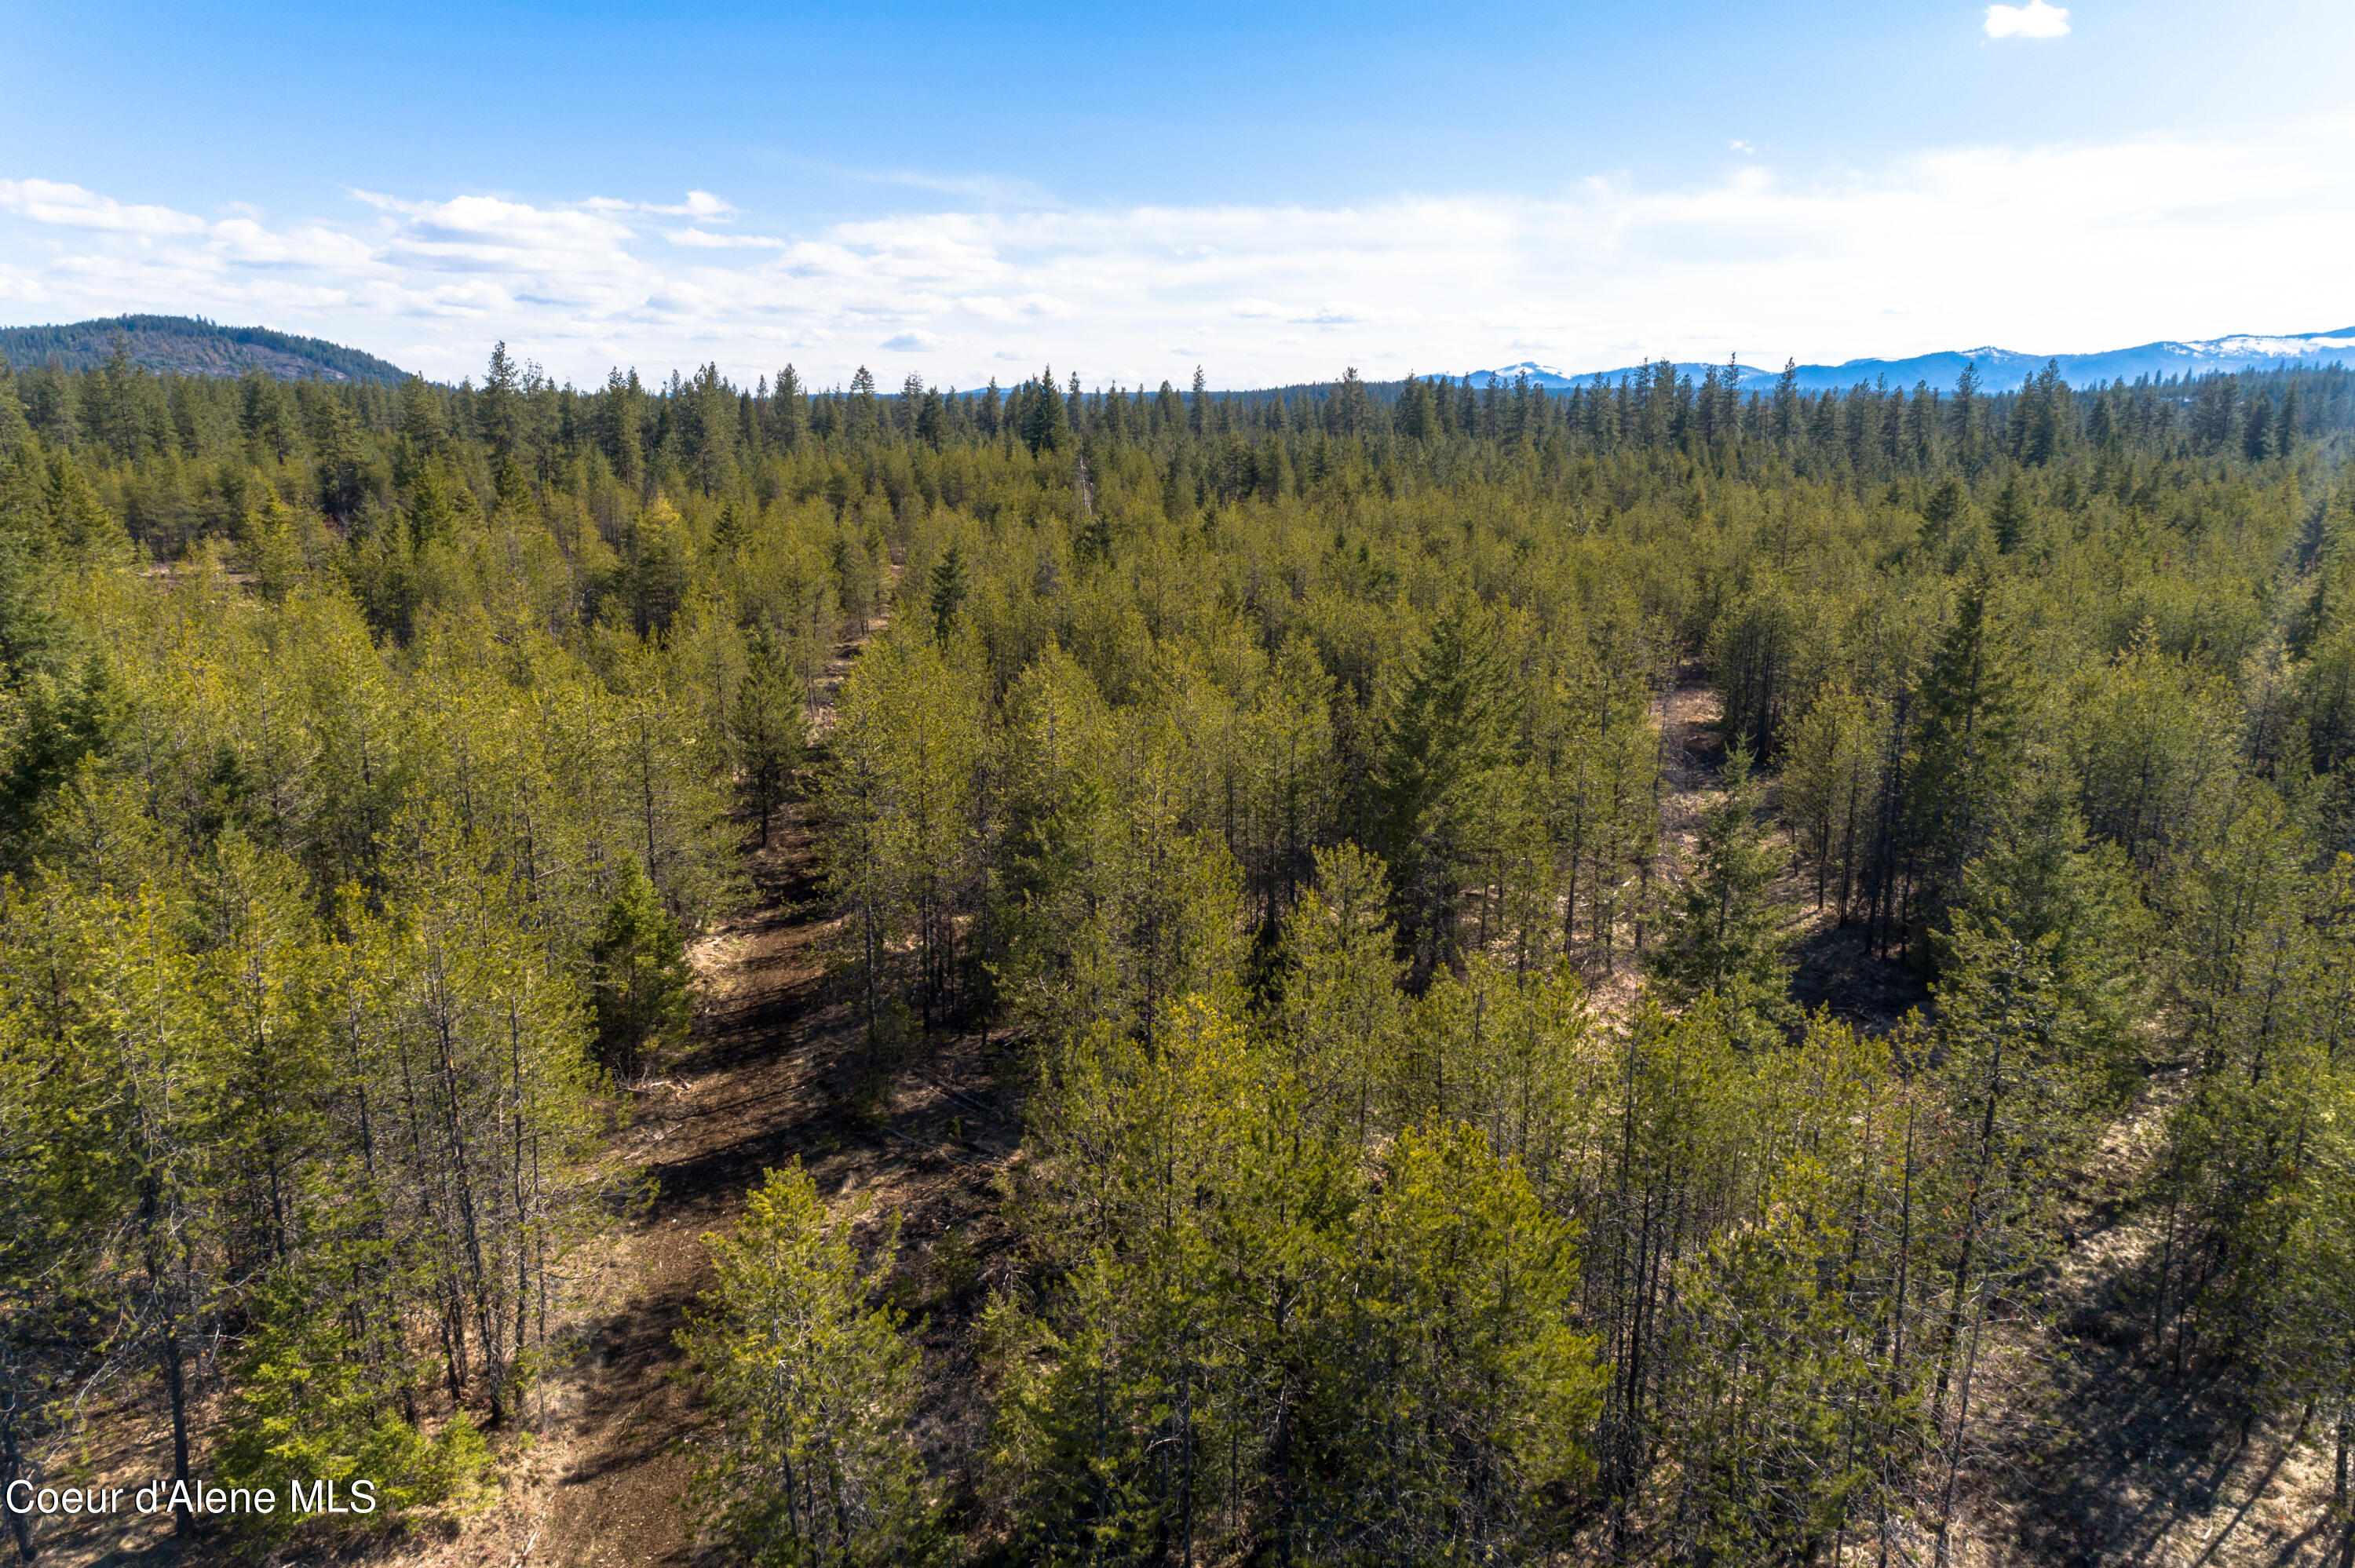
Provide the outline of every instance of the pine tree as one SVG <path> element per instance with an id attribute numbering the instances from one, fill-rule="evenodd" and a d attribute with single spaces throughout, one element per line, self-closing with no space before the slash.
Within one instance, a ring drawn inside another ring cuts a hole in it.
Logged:
<path id="1" fill-rule="evenodd" d="M 126 692 L 112 661 L 99 649 L 91 650 L 77 671 L 36 670 L 17 695 L 16 731 L 5 772 L 0 772 L 0 857 L 28 840 L 46 804 L 81 767 L 102 763 L 126 724 Z"/>
<path id="2" fill-rule="evenodd" d="M 847 412 L 847 433 L 855 438 L 869 437 L 879 433 L 881 428 L 880 411 L 873 374 L 862 364 L 854 374 L 845 408 Z"/>
<path id="3" fill-rule="evenodd" d="M 1738 746 L 1728 756 L 1721 797 L 1702 812 L 1695 864 L 1679 891 L 1657 944 L 1647 956 L 1647 967 L 1663 996 L 1680 1006 L 1714 993 L 1751 1036 L 1791 1022 L 1782 909 L 1772 893 L 1786 857 L 1767 840 L 1757 820 L 1761 793 L 1747 750 Z"/>
<path id="4" fill-rule="evenodd" d="M 1395 939 L 1383 913 L 1389 888 L 1380 863 L 1349 844 L 1316 853 L 1316 882 L 1284 922 L 1284 1019 L 1301 1075 L 1316 1089 L 1316 1104 L 1340 1122 L 1359 1145 L 1370 1145 L 1391 1107 L 1386 1105 L 1401 1027 Z"/>
<path id="5" fill-rule="evenodd" d="M 630 556 L 627 579 L 630 612 L 634 627 L 642 637 L 666 631 L 686 597 L 690 569 L 681 515 L 667 498 L 658 493 L 637 519 L 630 533 Z"/>
<path id="6" fill-rule="evenodd" d="M 871 1248 L 857 1244 L 850 1220 L 831 1219 L 811 1180 L 797 1164 L 767 1171 L 731 1233 L 708 1234 L 718 1280 L 682 1340 L 709 1382 L 719 1433 L 698 1469 L 709 1518 L 748 1562 L 790 1568 L 879 1568 L 925 1562 L 935 1545 L 935 1510 L 914 1438 L 919 1352 L 895 1308 L 870 1304 L 891 1272 L 898 1248 L 896 1220 Z"/>
<path id="7" fill-rule="evenodd" d="M 1071 433 L 1065 401 L 1056 387 L 1050 366 L 1035 382 L 1026 382 L 1022 389 L 1018 435 L 1033 456 L 1060 451 L 1069 444 Z"/>
<path id="8" fill-rule="evenodd" d="M 1937 1367 L 1927 1414 L 1945 1447 L 1937 1530 L 1942 1542 L 1953 1525 L 1954 1478 L 1966 1447 L 1980 1334 L 1993 1299 L 2019 1296 L 2052 1251 L 2061 1173 L 2080 1160 L 2105 1111 L 2115 1107 L 2118 1066 L 2053 968 L 2055 940 L 2025 940 L 2000 918 L 1959 912 L 1954 921 L 1947 965 L 1939 983 L 1935 1058 L 1951 1154 L 1941 1177 L 1949 1227 L 1937 1240 L 1941 1274 L 1936 1323 L 1923 1350 Z"/>
<path id="9" fill-rule="evenodd" d="M 1494 772 L 1508 761 L 1518 707 L 1493 611 L 1460 599 L 1435 617 L 1417 652 L 1385 728 L 1372 779 L 1387 861 L 1391 868 L 1401 938 L 1413 956 L 1418 982 L 1454 955 L 1458 939 L 1455 925 L 1460 871 L 1475 848 L 1470 836 L 1483 798 L 1495 788 Z"/>
<path id="10" fill-rule="evenodd" d="M 677 925 L 665 911 L 642 865 L 629 859 L 590 950 L 599 1057 L 619 1078 L 632 1079 L 654 1054 L 686 1039 L 690 1015 L 689 970 Z"/>
<path id="11" fill-rule="evenodd" d="M 2243 456 L 2251 462 L 2262 462 L 2275 453 L 2274 407 L 2270 397 L 2260 396 L 2251 399 L 2243 420 L 2242 437 Z"/>
<path id="12" fill-rule="evenodd" d="M 1990 511 L 1989 516 L 1998 554 L 2010 554 L 2026 537 L 2031 515 L 2030 496 L 2020 472 L 2015 470 L 2006 480 Z"/>
<path id="13" fill-rule="evenodd" d="M 475 396 L 476 421 L 495 460 L 504 461 L 514 456 L 519 435 L 519 373 L 503 341 L 494 345 L 482 390 Z"/>
<path id="14" fill-rule="evenodd" d="M 928 604 L 936 638 L 943 643 L 947 641 L 957 615 L 969 590 L 968 574 L 962 546 L 952 542 L 930 571 Z"/>
<path id="15" fill-rule="evenodd" d="M 760 820 L 762 846 L 768 845 L 772 820 L 776 809 L 790 797 L 807 754 L 807 728 L 800 682 L 794 676 L 773 633 L 763 622 L 755 629 L 748 652 L 744 676 L 738 685 L 730 727 L 742 797 Z"/>
<path id="16" fill-rule="evenodd" d="M 1817 908 L 1829 903 L 1838 925 L 1848 924 L 1851 905 L 1860 895 L 1885 766 L 1879 737 L 1888 728 L 1885 716 L 1845 679 L 1837 679 L 1821 692 L 1793 729 L 1783 773 L 1783 807 L 1786 819 L 1794 824 L 1804 858 L 1814 865 Z"/>
<path id="17" fill-rule="evenodd" d="M 1907 760 L 1908 829 L 1915 882 L 1912 891 L 1913 932 L 1916 940 L 1936 929 L 1959 888 L 1962 870 L 1983 848 L 2019 779 L 2019 731 L 2025 703 L 2020 673 L 2005 628 L 1990 614 L 1991 583 L 1984 576 L 1973 578 L 1962 590 L 1955 616 L 1920 683 Z"/>
<path id="18" fill-rule="evenodd" d="M 790 363 L 778 372 L 772 387 L 770 404 L 770 439 L 776 445 L 791 452 L 797 445 L 807 424 L 807 397 L 795 367 Z"/>
<path id="19" fill-rule="evenodd" d="M 1787 447 L 1800 434 L 1801 403 L 1795 359 L 1786 359 L 1786 363 L 1779 376 L 1772 396 L 1772 427 L 1776 441 Z"/>
<path id="20" fill-rule="evenodd" d="M 1585 1477 L 1591 1461 L 1582 1445 L 1603 1392 L 1593 1339 L 1574 1329 L 1569 1308 L 1579 1274 L 1572 1225 L 1540 1202 L 1518 1162 L 1497 1159 L 1475 1127 L 1447 1126 L 1406 1133 L 1388 1153 L 1381 1192 L 1359 1210 L 1349 1232 L 1350 1268 L 1320 1344 L 1312 1408 L 1324 1407 L 1308 1508 L 1311 1559 L 1415 1562 L 1521 1558 L 1552 1535 L 1548 1495 Z"/>
<path id="21" fill-rule="evenodd" d="M 1979 446 L 1980 414 L 1978 396 L 1980 381 L 1974 360 L 1966 363 L 1958 377 L 1951 405 L 1955 440 L 1967 465 L 1975 462 Z"/>

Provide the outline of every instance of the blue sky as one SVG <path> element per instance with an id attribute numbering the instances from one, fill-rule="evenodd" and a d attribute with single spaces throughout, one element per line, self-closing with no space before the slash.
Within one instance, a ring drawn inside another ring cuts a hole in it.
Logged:
<path id="1" fill-rule="evenodd" d="M 2314 330 L 2355 323 L 2355 122 L 2334 85 L 2355 33 L 2345 4 L 1717 5 L 798 6 L 25 5 L 7 0 L 8 92 L 0 95 L 0 322 L 180 310 L 333 336 L 440 376 L 475 368 L 494 338 L 575 380 L 715 360 L 745 379 L 790 361 L 823 383 L 858 366 L 965 386 L 1054 364 L 1093 381 L 1183 379 L 1199 361 L 1220 385 L 1478 366 L 1527 358 L 1579 369 L 1650 355 L 1825 359 L 1998 343 L 2036 351 L 2094 349 L 2161 336 Z"/>

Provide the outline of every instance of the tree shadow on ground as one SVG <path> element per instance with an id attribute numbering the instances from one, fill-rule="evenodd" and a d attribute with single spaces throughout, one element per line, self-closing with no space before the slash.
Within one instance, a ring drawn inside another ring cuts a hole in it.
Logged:
<path id="1" fill-rule="evenodd" d="M 1790 988 L 1793 1000 L 1808 1012 L 1828 1008 L 1833 1016 L 1869 1033 L 1882 1033 L 1895 1027 L 1911 1009 L 1928 1011 L 1930 992 L 1919 975 L 1903 961 L 1873 956 L 1860 927 L 1842 928 L 1827 924 L 1803 934 L 1792 946 L 1788 955 L 1795 967 Z"/>

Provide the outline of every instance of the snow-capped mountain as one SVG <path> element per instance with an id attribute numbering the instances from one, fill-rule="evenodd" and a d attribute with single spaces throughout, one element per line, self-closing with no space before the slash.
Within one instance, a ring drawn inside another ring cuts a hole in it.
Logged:
<path id="1" fill-rule="evenodd" d="M 1966 366 L 1975 366 L 1981 387 L 1989 391 L 2010 389 L 2056 359 L 2065 380 L 2077 385 L 2232 371 L 2355 363 L 2355 325 L 2344 329 L 2299 334 L 2234 334 L 2206 340 L 2166 340 L 2122 349 L 2083 354 L 2024 353 L 1991 345 L 1893 359 L 1857 359 L 1835 365 L 1801 365 L 1796 367 L 1799 387 L 1811 390 L 1841 388 L 1885 377 L 1891 386 L 1910 387 L 1921 381 L 1941 390 L 1952 390 Z M 1572 372 L 1529 360 L 1470 375 L 1475 387 L 1484 386 L 1492 374 L 1508 384 L 1526 373 L 1534 385 L 1559 391 L 1591 380 L 1597 371 Z M 1745 390 L 1773 384 L 1781 366 L 1744 357 L 1738 366 Z M 1711 366 L 1678 361 L 1676 371 L 1699 380 Z M 1636 372 L 1631 365 L 1599 372 L 1611 383 Z"/>
<path id="2" fill-rule="evenodd" d="M 1563 392 L 1576 385 L 1591 382 L 1597 371 L 1572 372 L 1529 360 L 1517 364 L 1469 373 L 1474 387 L 1484 387 L 1492 376 L 1508 386 L 1525 374 L 1534 387 Z M 1762 379 L 1771 382 L 1778 372 L 1746 364 L 1739 364 L 1741 384 L 1748 387 Z M 1678 361 L 1675 368 L 1679 376 L 1689 375 L 1698 382 L 1711 367 L 1722 372 L 1725 366 Z M 1633 376 L 1636 367 L 1630 366 L 1599 373 L 1614 383 L 1621 375 Z"/>
<path id="3" fill-rule="evenodd" d="M 1528 376 L 1532 385 L 1550 390 L 1568 390 L 1580 377 L 1556 367 L 1539 364 L 1533 361 L 1525 361 L 1494 369 L 1469 373 L 1474 387 L 1483 387 L 1491 376 L 1509 385 L 1522 375 Z"/>

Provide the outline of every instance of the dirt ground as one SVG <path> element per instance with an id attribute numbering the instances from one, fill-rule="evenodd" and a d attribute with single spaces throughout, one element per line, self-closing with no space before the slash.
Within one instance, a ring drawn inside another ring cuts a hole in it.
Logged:
<path id="1" fill-rule="evenodd" d="M 632 1222 L 605 1267 L 623 1286 L 618 1302 L 593 1322 L 552 1452 L 527 1466 L 496 1510 L 448 1540 L 414 1542 L 389 1560 L 435 1568 L 480 1563 L 677 1565 L 698 1561 L 696 1520 L 687 1494 L 702 1419 L 677 1337 L 713 1276 L 703 1235 L 730 1224 L 764 1171 L 798 1159 L 838 1213 L 860 1212 L 869 1225 L 900 1219 L 902 1295 L 925 1323 L 927 1398 L 920 1414 L 927 1454 L 951 1470 L 978 1449 L 982 1408 L 969 1364 L 977 1276 L 943 1288 L 928 1266 L 934 1246 L 954 1230 L 977 1259 L 999 1250 L 993 1182 L 1018 1144 L 1019 1114 L 997 1081 L 1007 1054 L 971 1035 L 937 1042 L 923 1061 L 899 1064 L 888 1104 L 860 1104 L 857 1091 L 867 1072 L 862 1033 L 853 1011 L 828 982 L 829 939 L 839 924 L 826 916 L 806 809 L 793 808 L 773 824 L 770 847 L 753 856 L 754 907 L 690 951 L 701 982 L 695 1046 L 638 1086 L 626 1155 L 658 1183 L 652 1206 Z M 822 738 L 858 644 L 844 647 L 821 690 L 815 727 Z"/>
<path id="2" fill-rule="evenodd" d="M 862 1114 L 856 1102 L 861 1035 L 848 1009 L 827 995 L 823 949 L 831 924 L 820 916 L 804 828 L 795 823 L 761 862 L 764 896 L 755 916 L 699 945 L 695 957 L 707 982 L 698 1049 L 644 1087 L 633 1138 L 660 1192 L 617 1262 L 632 1281 L 628 1298 L 592 1334 L 578 1414 L 569 1425 L 574 1458 L 550 1483 L 534 1561 L 570 1564 L 684 1563 L 693 1561 L 693 1523 L 686 1499 L 699 1416 L 676 1338 L 712 1276 L 702 1235 L 730 1223 L 764 1171 L 798 1159 L 840 1211 L 863 1204 L 871 1221 L 900 1213 L 905 1272 L 916 1279 L 939 1234 L 989 1206 L 989 1179 L 1016 1145 L 1012 1115 L 975 1109 L 995 1105 L 991 1065 L 975 1042 L 958 1042 L 902 1079 L 885 1115 Z"/>

